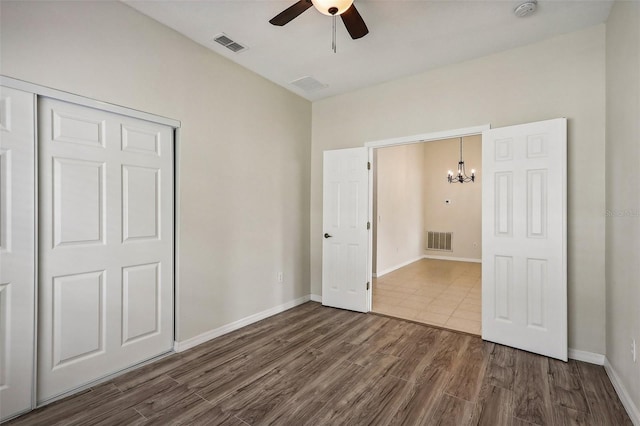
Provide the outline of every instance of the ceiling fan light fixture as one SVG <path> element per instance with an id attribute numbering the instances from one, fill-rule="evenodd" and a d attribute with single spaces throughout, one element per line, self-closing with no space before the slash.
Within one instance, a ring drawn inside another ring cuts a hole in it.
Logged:
<path id="1" fill-rule="evenodd" d="M 353 0 L 311 0 L 314 6 L 319 12 L 328 16 L 334 16 L 339 15 L 345 12 L 353 4 Z"/>
<path id="2" fill-rule="evenodd" d="M 335 29 L 337 17 L 339 15 L 348 33 L 354 41 L 370 33 L 362 17 L 356 8 L 353 0 L 298 0 L 298 1 L 268 21 L 273 25 L 278 26 L 284 26 L 313 6 L 321 13 L 328 16 L 332 16 L 332 24 L 333 30 L 332 47 L 335 53 Z"/>

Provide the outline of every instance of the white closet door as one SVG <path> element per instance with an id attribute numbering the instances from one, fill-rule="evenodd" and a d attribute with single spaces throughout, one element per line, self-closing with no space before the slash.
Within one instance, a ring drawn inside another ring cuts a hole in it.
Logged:
<path id="1" fill-rule="evenodd" d="M 173 339 L 173 197 L 172 128 L 165 126 L 51 99 L 41 98 L 38 103 L 40 158 L 39 245 L 39 293 L 38 401 L 45 401 L 85 384 L 170 350 Z"/>
<path id="2" fill-rule="evenodd" d="M 35 176 L 34 95 L 1 86 L 0 91 L 0 421 L 32 408 L 35 328 L 34 324 L 35 296 Z"/>

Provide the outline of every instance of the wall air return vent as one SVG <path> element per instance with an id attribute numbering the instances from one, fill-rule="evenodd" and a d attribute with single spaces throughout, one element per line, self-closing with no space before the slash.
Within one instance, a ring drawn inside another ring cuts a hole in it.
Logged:
<path id="1" fill-rule="evenodd" d="M 427 249 L 429 250 L 452 251 L 452 232 L 427 231 Z"/>
<path id="2" fill-rule="evenodd" d="M 225 34 L 221 33 L 214 37 L 214 41 L 235 53 L 238 53 L 248 49 L 247 47 L 235 41 Z"/>
<path id="3" fill-rule="evenodd" d="M 328 85 L 320 82 L 314 78 L 309 76 L 303 77 L 290 82 L 289 83 L 301 89 L 306 92 L 313 92 L 328 87 Z"/>

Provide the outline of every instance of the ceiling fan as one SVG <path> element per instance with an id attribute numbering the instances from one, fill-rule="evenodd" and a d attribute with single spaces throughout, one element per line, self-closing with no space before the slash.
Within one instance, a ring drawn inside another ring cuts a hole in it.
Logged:
<path id="1" fill-rule="evenodd" d="M 368 29 L 364 21 L 353 3 L 353 0 L 300 0 L 271 19 L 270 23 L 277 26 L 283 26 L 291 21 L 313 6 L 320 12 L 326 15 L 335 17 L 339 15 L 352 39 L 358 39 L 369 33 Z"/>

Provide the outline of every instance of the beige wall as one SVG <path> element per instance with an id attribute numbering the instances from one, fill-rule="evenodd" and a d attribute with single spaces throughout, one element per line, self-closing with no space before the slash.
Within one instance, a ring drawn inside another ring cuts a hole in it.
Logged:
<path id="1" fill-rule="evenodd" d="M 120 3 L 116 2 L 1 2 L 1 74 L 181 120 L 183 124 L 180 153 L 181 189 L 180 295 L 178 331 L 180 341 L 309 293 L 309 275 L 312 293 L 321 294 L 322 150 L 358 146 L 368 141 L 489 123 L 496 127 L 564 116 L 569 118 L 569 347 L 600 353 L 605 351 L 605 277 L 603 244 L 605 233 L 604 138 L 604 97 L 605 31 L 602 25 L 519 48 L 309 104 L 302 99 L 215 54 Z M 618 11 L 609 24 L 610 37 L 614 37 L 616 25 L 627 29 L 629 17 Z M 624 345 L 614 338 L 608 346 L 622 355 Z M 609 246 L 614 246 L 623 233 L 619 230 L 610 235 Z M 275 273 L 284 270 L 285 285 L 275 284 Z M 611 292 L 610 296 L 625 299 L 631 289 Z M 621 55 L 610 54 L 609 64 L 615 63 Z M 612 233 L 617 222 L 612 217 L 608 225 Z M 610 142 L 607 154 L 611 158 L 615 151 Z M 611 188 L 620 185 L 610 177 Z"/>
<path id="2" fill-rule="evenodd" d="M 479 261 L 481 257 L 481 203 L 482 199 L 481 162 L 481 135 L 464 137 L 464 158 L 468 175 L 472 168 L 476 169 L 476 182 L 466 184 L 449 184 L 446 178 L 448 170 L 456 168 L 459 157 L 459 138 L 375 149 L 374 158 L 374 273 L 384 273 L 425 256 L 460 258 Z M 453 251 L 426 250 L 426 231 L 454 232 Z M 451 200 L 449 205 L 444 200 Z"/>
<path id="3" fill-rule="evenodd" d="M 607 183 L 606 212 L 600 212 L 606 217 L 606 279 L 607 287 L 606 356 L 626 389 L 631 400 L 635 402 L 636 419 L 640 421 L 640 180 L 637 175 L 640 164 L 640 2 L 616 1 L 607 22 L 606 39 L 606 115 L 607 119 L 606 134 L 606 157 Z M 638 356 L 637 363 L 633 363 L 630 350 L 631 339 L 635 339 Z"/>
<path id="4" fill-rule="evenodd" d="M 388 272 L 410 262 L 417 260 L 421 257 L 424 245 L 423 230 L 424 211 L 423 170 L 423 144 L 411 144 L 377 149 L 374 164 L 374 173 L 376 177 L 376 205 L 374 219 L 376 254 L 376 267 L 373 271 L 379 274 Z"/>
<path id="5" fill-rule="evenodd" d="M 1 6 L 1 74 L 101 100 L 181 120 L 180 161 L 180 287 L 178 297 L 178 339 L 182 340 L 309 294 L 309 181 L 311 106 L 309 102 L 208 50 L 119 2 L 3 2 Z M 284 284 L 277 283 L 276 273 L 284 271 Z"/>
<path id="6" fill-rule="evenodd" d="M 446 181 L 446 172 L 451 169 L 455 174 L 459 157 L 459 138 L 424 143 L 424 194 L 425 199 L 424 218 L 425 231 L 430 230 L 444 232 L 453 231 L 452 252 L 428 250 L 424 250 L 425 255 L 468 259 L 481 261 L 482 209 L 481 135 L 463 137 L 463 147 L 465 166 L 469 176 L 472 169 L 476 169 L 476 179 L 474 183 L 459 183 L 451 184 Z M 450 204 L 446 204 L 444 200 L 450 200 Z"/>
<path id="7" fill-rule="evenodd" d="M 605 206 L 604 162 L 605 102 L 604 98 L 605 26 L 601 25 L 526 46 L 319 101 L 313 103 L 311 182 L 311 292 L 321 294 L 322 176 L 322 150 L 362 146 L 363 142 L 491 123 L 495 127 L 562 117 L 569 118 L 568 201 L 569 347 L 602 354 L 605 350 L 605 316 L 604 253 L 605 219 L 603 213 Z"/>

